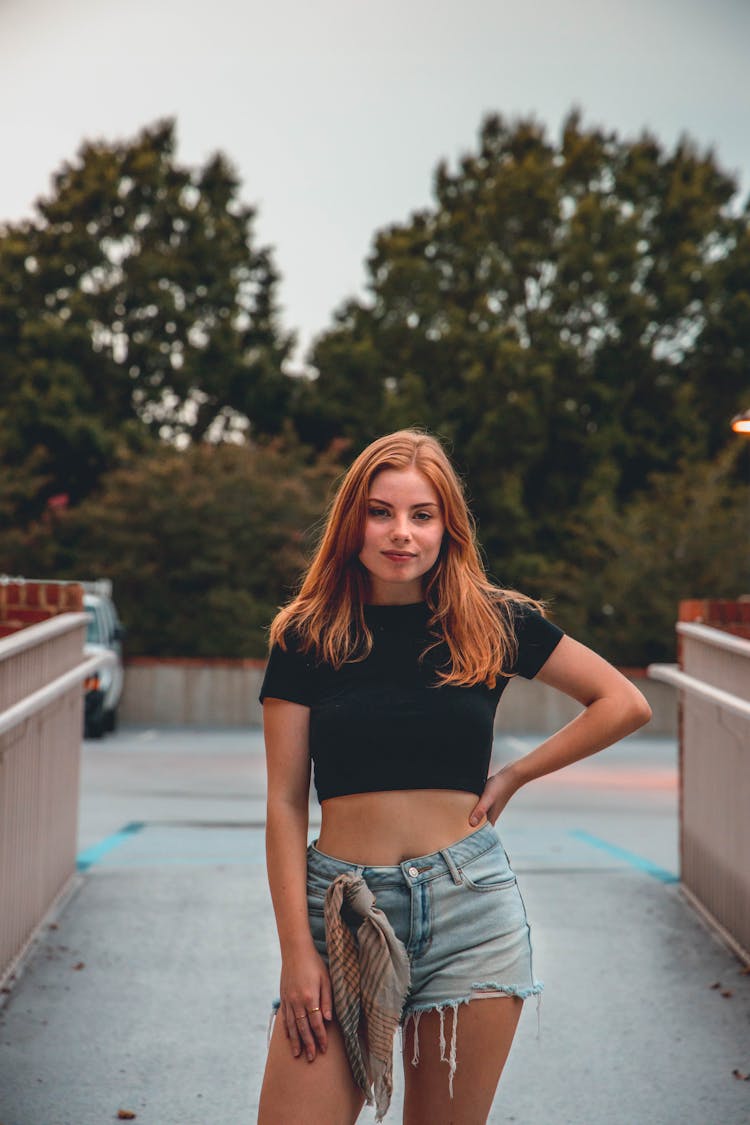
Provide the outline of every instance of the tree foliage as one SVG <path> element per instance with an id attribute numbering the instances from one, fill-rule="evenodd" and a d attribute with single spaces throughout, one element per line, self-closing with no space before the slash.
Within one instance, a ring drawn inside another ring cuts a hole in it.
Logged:
<path id="1" fill-rule="evenodd" d="M 111 578 L 119 610 L 127 629 L 127 648 L 129 655 L 179 656 L 263 657 L 267 647 L 266 629 L 280 604 L 287 600 L 305 564 L 336 468 L 329 458 L 311 459 L 300 447 L 276 440 L 255 449 L 230 443 L 193 445 L 181 452 L 167 445 L 148 455 L 135 458 L 109 473 L 99 491 L 71 510 L 50 511 L 0 554 L 0 569 L 48 574 L 64 578 Z"/>
<path id="2" fill-rule="evenodd" d="M 711 461 L 683 461 L 671 471 L 654 474 L 647 487 L 621 507 L 602 494 L 594 499 L 588 508 L 572 517 L 567 531 L 576 547 L 575 557 L 562 561 L 550 560 L 547 592 L 554 595 L 554 612 L 573 634 L 616 663 L 638 667 L 653 661 L 674 660 L 677 605 L 684 598 L 731 598 L 750 593 L 750 491 L 746 482 L 733 479 L 744 450 L 737 440 Z"/>
<path id="3" fill-rule="evenodd" d="M 331 447 L 343 461 L 381 433 L 405 426 L 424 426 L 445 439 L 467 483 L 491 575 L 550 601 L 560 624 L 619 664 L 671 657 L 678 598 L 750 593 L 750 568 L 741 530 L 747 526 L 748 451 L 728 432 L 729 417 L 750 404 L 750 202 L 740 206 L 735 181 L 685 137 L 670 151 L 646 132 L 632 141 L 584 124 L 573 111 L 554 142 L 534 120 L 485 119 L 476 145 L 454 168 L 437 165 L 433 205 L 376 234 L 368 266 L 368 296 L 344 302 L 310 354 L 317 379 L 288 379 L 282 368 L 292 342 L 277 326 L 277 275 L 270 250 L 254 245 L 254 209 L 239 202 L 237 178 L 223 155 L 191 170 L 176 162 L 174 123 L 163 121 L 124 143 L 90 142 L 59 172 L 32 220 L 0 229 L 0 571 L 76 577 L 110 576 L 130 632 L 130 651 L 160 655 L 263 655 L 266 625 L 305 564 L 305 529 L 321 515 L 334 470 Z M 68 510 L 47 504 L 59 492 L 68 497 Z"/>
<path id="4" fill-rule="evenodd" d="M 301 435 L 323 446 L 335 433 L 352 437 L 356 449 L 381 432 L 408 425 L 424 426 L 446 438 L 467 479 L 490 569 L 499 579 L 543 595 L 556 594 L 556 575 L 574 573 L 589 515 L 602 508 L 618 521 L 624 509 L 681 466 L 711 461 L 728 442 L 728 418 L 746 404 L 750 358 L 750 236 L 747 207 L 739 214 L 735 181 L 685 138 L 670 152 L 647 132 L 632 142 L 583 124 L 574 111 L 555 144 L 534 121 L 487 117 L 476 148 L 452 171 L 441 162 L 434 178 L 435 205 L 377 234 L 368 264 L 368 299 L 345 302 L 311 354 L 319 377 L 299 387 L 294 408 Z"/>
<path id="5" fill-rule="evenodd" d="M 166 121 L 143 130 L 135 139 L 121 143 L 89 142 L 55 176 L 50 197 L 38 201 L 33 219 L 0 230 L 0 448 L 4 466 L 17 472 L 32 463 L 44 483 L 14 511 L 18 523 L 38 514 L 49 495 L 66 492 L 73 503 L 86 496 L 123 451 L 146 448 L 153 439 L 176 441 L 218 440 L 280 430 L 289 382 L 280 369 L 292 341 L 278 329 L 276 307 L 277 276 L 269 248 L 256 248 L 253 238 L 254 209 L 239 202 L 237 177 L 224 157 L 217 154 L 199 168 L 182 167 L 175 158 L 175 123 Z"/>

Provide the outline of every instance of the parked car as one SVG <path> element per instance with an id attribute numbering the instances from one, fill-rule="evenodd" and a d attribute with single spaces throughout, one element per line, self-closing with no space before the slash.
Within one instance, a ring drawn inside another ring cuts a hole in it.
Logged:
<path id="1" fill-rule="evenodd" d="M 84 582 L 84 609 L 88 616 L 87 636 L 84 648 L 86 655 L 94 655 L 98 652 L 111 651 L 116 654 L 116 663 L 103 665 L 86 679 L 85 689 L 84 734 L 86 738 L 100 738 L 105 732 L 115 730 L 117 723 L 117 711 L 123 688 L 122 642 L 124 631 L 111 596 L 111 583 L 101 580 L 97 582 Z"/>

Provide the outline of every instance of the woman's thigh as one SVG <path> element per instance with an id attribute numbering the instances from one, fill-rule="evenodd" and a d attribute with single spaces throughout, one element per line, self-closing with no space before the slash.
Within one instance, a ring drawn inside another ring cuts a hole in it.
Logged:
<path id="1" fill-rule="evenodd" d="M 447 1125 L 451 1122 L 459 1122 L 463 1125 L 485 1125 L 518 1023 L 523 1003 L 519 997 L 499 995 L 470 1001 L 444 1011 L 442 1033 L 439 1011 L 431 1010 L 421 1014 L 418 1024 L 409 1019 L 404 1031 L 403 1052 L 405 1087 L 403 1124 L 408 1125 Z M 440 1042 L 446 1043 L 453 1035 L 452 1021 L 458 1018 L 457 1050 L 452 1099 L 449 1088 L 449 1065 Z M 415 1067 L 412 1062 L 415 1054 L 415 1030 L 418 1037 L 418 1061 Z"/>
<path id="2" fill-rule="evenodd" d="M 335 1020 L 326 1024 L 328 1046 L 325 1053 L 318 1052 L 313 1062 L 308 1062 L 304 1053 L 294 1058 L 281 1018 L 277 1017 L 274 1022 L 260 1098 L 258 1125 L 289 1125 L 293 1122 L 303 1122 L 307 1125 L 352 1125 L 356 1120 L 364 1103 L 364 1098 L 353 1079 L 340 1030 Z"/>

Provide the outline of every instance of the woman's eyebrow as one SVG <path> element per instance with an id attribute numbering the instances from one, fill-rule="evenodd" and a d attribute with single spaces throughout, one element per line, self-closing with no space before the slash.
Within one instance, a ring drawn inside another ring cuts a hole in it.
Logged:
<path id="1" fill-rule="evenodd" d="M 428 507 L 438 507 L 437 502 L 427 501 L 417 503 L 410 506 L 412 509 Z M 393 504 L 387 501 L 379 499 L 375 497 L 370 497 L 368 502 L 380 504 L 389 507 L 393 507 Z"/>

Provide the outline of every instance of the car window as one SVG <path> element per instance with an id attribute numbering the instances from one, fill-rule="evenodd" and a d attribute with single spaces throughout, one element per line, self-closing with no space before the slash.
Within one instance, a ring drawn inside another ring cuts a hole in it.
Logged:
<path id="1" fill-rule="evenodd" d="M 104 643 L 101 627 L 95 608 L 88 605 L 85 609 L 88 616 L 86 642 L 89 643 L 100 644 Z"/>
<path id="2" fill-rule="evenodd" d="M 99 610 L 102 617 L 103 625 L 103 630 L 105 634 L 106 643 L 110 643 L 113 637 L 114 631 L 114 615 L 110 605 L 104 601 L 100 603 Z"/>

